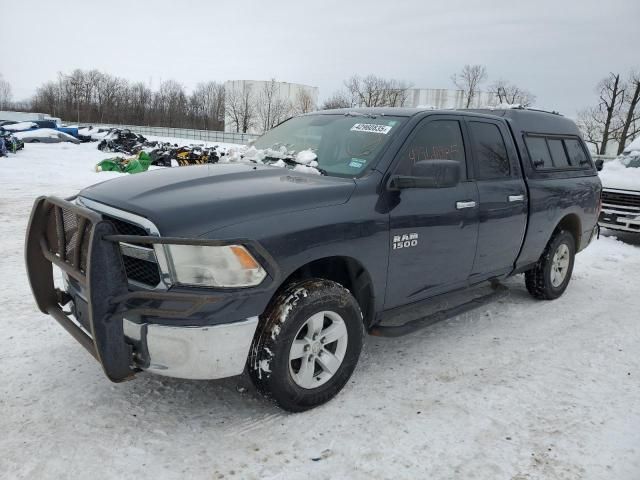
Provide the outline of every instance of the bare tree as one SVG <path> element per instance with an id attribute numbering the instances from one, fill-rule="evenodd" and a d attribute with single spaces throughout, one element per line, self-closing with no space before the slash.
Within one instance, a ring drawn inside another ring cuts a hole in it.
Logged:
<path id="1" fill-rule="evenodd" d="M 615 131 L 616 127 L 615 122 L 619 116 L 621 108 L 624 102 L 625 90 L 625 86 L 620 78 L 620 74 L 610 73 L 608 77 L 604 78 L 598 85 L 599 95 L 599 110 L 604 113 L 602 124 L 603 128 L 600 154 L 605 154 L 608 143 L 610 139 L 615 137 Z"/>
<path id="2" fill-rule="evenodd" d="M 581 111 L 578 116 L 578 125 L 588 143 L 595 146 L 597 154 L 606 155 L 608 143 L 612 140 L 618 141 L 618 151 L 624 148 L 625 142 L 637 134 L 637 116 L 635 112 L 639 101 L 640 92 L 636 91 L 638 87 L 634 81 L 635 75 L 631 75 L 631 96 L 627 95 L 627 85 L 618 73 L 611 73 L 599 82 L 596 89 L 599 96 L 598 105 Z M 628 126 L 623 135 L 624 125 Z"/>
<path id="3" fill-rule="evenodd" d="M 640 109 L 638 106 L 640 103 L 640 72 L 631 72 L 627 87 L 629 94 L 627 94 L 621 110 L 622 115 L 620 132 L 617 136 L 618 144 L 618 149 L 617 154 L 621 154 L 628 142 L 633 140 L 640 132 Z"/>
<path id="4" fill-rule="evenodd" d="M 596 107 L 590 107 L 579 112 L 577 116 L 577 124 L 584 138 L 585 142 L 593 146 L 596 152 L 600 153 L 602 144 L 602 128 L 604 121 L 604 117 L 603 112 Z"/>
<path id="5" fill-rule="evenodd" d="M 231 122 L 234 127 L 236 132 L 241 132 L 245 133 L 256 124 L 256 115 L 255 102 L 253 98 L 252 87 L 243 81 L 241 87 L 236 89 L 234 86 L 225 90 L 225 110 L 226 116 Z"/>
<path id="6" fill-rule="evenodd" d="M 271 79 L 270 81 L 265 83 L 258 95 L 255 106 L 258 118 L 260 122 L 260 127 L 262 132 L 266 132 L 284 120 L 289 116 L 292 109 L 288 101 L 281 97 L 279 86 L 275 79 Z"/>
<path id="7" fill-rule="evenodd" d="M 499 103 L 514 104 L 518 104 L 523 107 L 529 107 L 535 102 L 536 96 L 530 92 L 506 81 L 501 79 L 494 82 L 488 89 L 488 93 L 489 93 L 495 96 Z"/>
<path id="8" fill-rule="evenodd" d="M 456 87 L 464 92 L 465 104 L 465 108 L 470 108 L 473 101 L 478 95 L 480 92 L 480 86 L 487 78 L 486 66 L 477 64 L 475 65 L 468 65 L 467 63 L 459 74 L 454 74 L 451 78 Z"/>
<path id="9" fill-rule="evenodd" d="M 407 99 L 410 85 L 405 82 L 392 79 L 387 79 L 370 74 L 366 77 L 362 77 L 355 75 L 347 79 L 344 83 L 351 106 L 370 107 L 396 107 L 403 106 Z M 334 100 L 343 100 L 341 93 L 337 98 L 334 93 Z"/>
<path id="10" fill-rule="evenodd" d="M 3 110 L 8 107 L 12 99 L 12 90 L 11 86 L 9 82 L 3 78 L 2 74 L 0 72 L 0 110 Z"/>
<path id="11" fill-rule="evenodd" d="M 301 114 L 308 113 L 317 109 L 312 95 L 307 90 L 303 89 L 298 91 L 295 100 L 293 107 L 293 113 L 297 114 Z"/>
<path id="12" fill-rule="evenodd" d="M 351 99 L 350 95 L 341 90 L 337 91 L 323 103 L 321 109 L 323 110 L 345 108 L 350 108 L 354 106 Z"/>
<path id="13" fill-rule="evenodd" d="M 127 119 L 127 123 L 140 124 L 144 125 L 150 123 L 152 119 L 150 118 L 153 93 L 150 88 L 141 82 L 137 82 L 129 87 L 128 95 L 129 105 Z"/>

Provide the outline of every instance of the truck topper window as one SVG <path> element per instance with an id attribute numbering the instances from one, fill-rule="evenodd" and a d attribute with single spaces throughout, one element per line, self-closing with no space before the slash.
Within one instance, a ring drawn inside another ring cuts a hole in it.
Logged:
<path id="1" fill-rule="evenodd" d="M 586 154 L 581 142 L 576 138 L 572 138 L 557 136 L 534 134 L 536 135 L 528 134 L 525 137 L 525 142 L 532 164 L 536 170 L 588 169 L 593 167 Z"/>

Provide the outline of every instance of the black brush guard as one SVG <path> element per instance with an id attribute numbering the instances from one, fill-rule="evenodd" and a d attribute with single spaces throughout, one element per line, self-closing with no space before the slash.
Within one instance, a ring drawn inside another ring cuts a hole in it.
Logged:
<path id="1" fill-rule="evenodd" d="M 25 256 L 27 271 L 32 291 L 39 309 L 54 318 L 88 351 L 100 362 L 107 377 L 116 383 L 133 377 L 136 370 L 132 365 L 132 346 L 125 341 L 121 313 L 117 311 L 118 303 L 115 299 L 126 297 L 128 292 L 126 276 L 118 244 L 103 238 L 117 233 L 114 226 L 97 213 L 67 201 L 53 197 L 40 197 L 35 202 L 29 222 L 26 239 Z M 70 300 L 67 293 L 54 288 L 53 265 L 58 267 L 82 286 L 89 305 L 88 332 L 75 323 L 61 307 Z"/>
<path id="2" fill-rule="evenodd" d="M 120 248 L 120 242 L 152 244 L 180 244 L 218 246 L 232 244 L 246 244 L 255 256 L 265 265 L 272 278 L 279 279 L 279 273 L 272 258 L 260 245 L 247 239 L 233 239 L 224 241 L 129 235 L 119 235 L 114 224 L 97 212 L 71 202 L 54 197 L 39 197 L 35 202 L 30 218 L 26 236 L 25 255 L 27 271 L 33 295 L 40 310 L 56 319 L 76 340 L 100 362 L 107 377 L 115 383 L 132 378 L 136 372 L 149 365 L 142 345 L 142 351 L 133 352 L 134 346 L 125 338 L 122 320 L 125 314 L 145 318 L 185 319 L 209 304 L 220 302 L 221 296 L 201 290 L 197 292 L 141 290 L 130 291 Z M 54 288 L 53 265 L 58 267 L 80 285 L 86 297 L 88 317 L 82 319 L 82 328 L 62 307 L 73 299 L 68 293 Z"/>

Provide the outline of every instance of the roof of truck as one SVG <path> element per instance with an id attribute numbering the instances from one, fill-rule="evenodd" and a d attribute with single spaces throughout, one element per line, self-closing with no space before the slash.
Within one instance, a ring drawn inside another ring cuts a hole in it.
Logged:
<path id="1" fill-rule="evenodd" d="M 515 130 L 532 133 L 543 133 L 565 135 L 580 135 L 578 128 L 573 121 L 555 112 L 524 108 L 493 108 L 471 109 L 438 109 L 416 108 L 382 107 L 369 107 L 365 108 L 349 108 L 326 110 L 312 113 L 317 114 L 349 114 L 381 116 L 398 116 L 407 117 L 427 113 L 438 113 L 459 114 L 471 116 L 482 116 L 497 117 L 507 119 Z"/>
<path id="2" fill-rule="evenodd" d="M 521 108 L 493 109 L 487 108 L 485 109 L 473 109 L 461 111 L 462 112 L 467 111 L 475 113 L 497 116 L 508 119 L 515 130 L 532 133 L 540 133 L 564 135 L 580 135 L 579 129 L 572 120 L 557 113 L 540 110 Z"/>
<path id="3" fill-rule="evenodd" d="M 425 109 L 415 108 L 391 107 L 361 107 L 357 108 L 347 108 L 324 110 L 311 113 L 332 114 L 347 114 L 352 113 L 362 115 L 369 115 L 382 116 L 386 115 L 391 116 L 401 116 L 408 117 L 425 111 Z M 451 110 L 446 110 L 447 112 L 451 112 Z"/>

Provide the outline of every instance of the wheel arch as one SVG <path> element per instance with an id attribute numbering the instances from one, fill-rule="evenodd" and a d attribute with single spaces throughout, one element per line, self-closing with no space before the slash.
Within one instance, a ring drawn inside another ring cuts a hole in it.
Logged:
<path id="1" fill-rule="evenodd" d="M 578 252 L 579 248 L 581 244 L 582 228 L 580 217 L 574 213 L 569 213 L 562 218 L 554 230 L 553 234 L 555 235 L 558 232 L 563 230 L 567 231 L 573 235 L 575 242 L 575 252 Z"/>
<path id="2" fill-rule="evenodd" d="M 370 274 L 361 262 L 354 258 L 349 256 L 336 255 L 315 259 L 299 267 L 285 278 L 274 295 L 274 298 L 282 288 L 294 281 L 304 280 L 310 278 L 321 278 L 337 282 L 350 291 L 358 303 L 362 312 L 364 325 L 367 329 L 372 323 L 375 316 L 375 296 L 374 285 Z"/>

